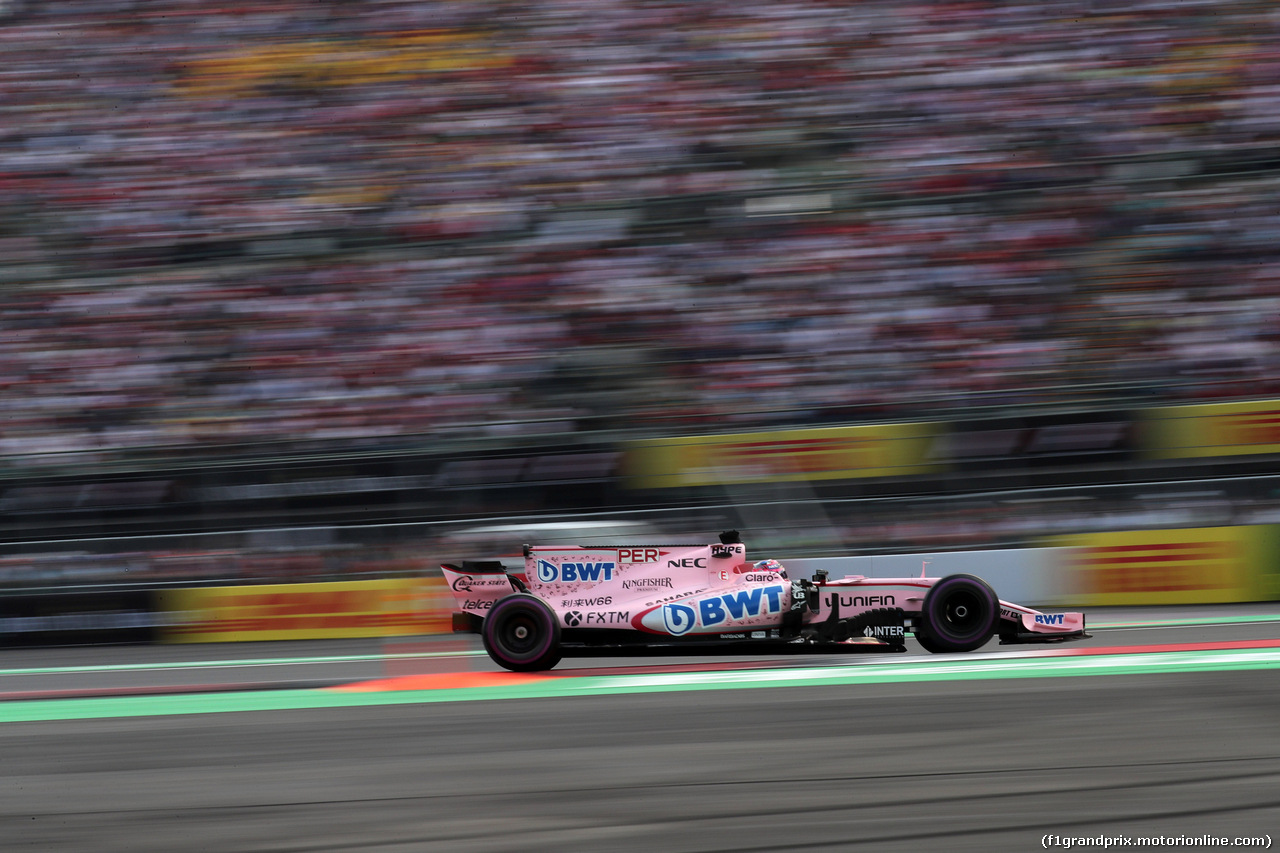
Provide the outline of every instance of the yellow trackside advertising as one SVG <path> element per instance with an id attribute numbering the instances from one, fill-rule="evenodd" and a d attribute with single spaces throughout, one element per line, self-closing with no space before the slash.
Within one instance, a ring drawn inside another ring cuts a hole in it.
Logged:
<path id="1" fill-rule="evenodd" d="M 1221 527 L 1092 533 L 1055 538 L 1051 544 L 1065 547 L 1067 598 L 1084 606 L 1201 604 L 1248 601 L 1266 597 L 1264 572 L 1275 550 L 1268 526 Z"/>
<path id="2" fill-rule="evenodd" d="M 1259 401 L 1152 408 L 1141 413 L 1143 444 L 1146 454 L 1153 458 L 1187 458 L 1280 453 L 1280 400 Z"/>
<path id="3" fill-rule="evenodd" d="M 638 441 L 631 443 L 624 457 L 623 471 L 631 488 L 646 488 L 861 478 L 914 475 L 942 470 L 942 466 L 933 456 L 935 442 L 946 427 L 938 423 L 900 423 L 689 437 Z"/>
<path id="4" fill-rule="evenodd" d="M 159 608 L 168 615 L 169 624 L 163 635 L 168 642 L 261 641 L 392 636 L 447 632 L 451 629 L 446 587 L 441 578 L 418 578 L 326 583 L 307 583 L 166 590 L 159 593 Z"/>
<path id="5" fill-rule="evenodd" d="M 437 30 L 351 39 L 343 38 L 284 41 L 267 45 L 244 47 L 183 62 L 182 77 L 176 86 L 182 93 L 194 96 L 229 96 L 250 94 L 263 85 L 273 84 L 319 88 L 387 83 L 435 73 L 501 68 L 509 66 L 515 60 L 487 42 L 482 35 L 474 32 Z"/>

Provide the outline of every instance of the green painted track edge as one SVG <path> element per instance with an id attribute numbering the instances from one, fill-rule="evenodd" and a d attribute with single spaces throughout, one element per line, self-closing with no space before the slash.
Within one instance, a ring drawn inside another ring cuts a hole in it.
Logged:
<path id="1" fill-rule="evenodd" d="M 347 692 L 335 690 L 296 689 L 132 697 L 0 701 L 0 723 L 136 717 L 214 713 L 347 708 L 466 701 L 481 701 L 780 687 L 820 687 L 917 682 L 1124 675 L 1251 670 L 1280 668 L 1280 649 L 1235 649 L 1207 652 L 1199 651 L 985 661 L 956 660 L 896 665 L 870 665 L 616 676 L 561 677 L 515 682 L 508 686 L 381 692 Z"/>
<path id="2" fill-rule="evenodd" d="M 340 663 L 378 662 L 393 660 L 425 659 L 464 656 L 481 656 L 486 653 L 482 650 L 456 650 L 454 651 L 399 653 L 374 653 L 342 655 L 213 660 L 173 661 L 127 664 L 75 665 L 56 667 L 39 667 L 0 669 L 0 676 L 63 674 L 103 672 L 154 671 L 185 669 L 211 669 Z"/>
<path id="3" fill-rule="evenodd" d="M 130 664 L 78 665 L 55 667 L 36 667 L 0 669 L 0 676 L 40 675 L 69 673 L 151 671 L 182 669 L 221 669 L 225 668 L 359 662 L 456 657 L 461 656 L 481 656 L 485 654 L 482 650 L 455 650 L 451 651 L 395 653 L 380 654 L 376 653 L 287 657 L 154 662 Z M 1089 623 L 1088 630 L 1193 626 L 1280 622 L 1280 614 L 1254 614 L 1235 617 L 1200 617 L 1166 620 L 1135 620 Z"/>

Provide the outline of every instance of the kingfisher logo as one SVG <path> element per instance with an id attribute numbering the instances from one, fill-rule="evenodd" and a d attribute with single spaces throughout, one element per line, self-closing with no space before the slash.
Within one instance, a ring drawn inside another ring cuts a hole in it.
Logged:
<path id="1" fill-rule="evenodd" d="M 662 609 L 664 624 L 666 632 L 674 636 L 680 636 L 691 630 L 696 623 L 696 614 L 693 608 L 682 604 L 665 604 Z"/>
<path id="2" fill-rule="evenodd" d="M 558 565 L 546 560 L 539 560 L 537 564 L 537 575 L 540 582 L 545 583 L 563 582 L 567 583 L 611 581 L 616 566 L 615 562 L 565 562 Z"/>

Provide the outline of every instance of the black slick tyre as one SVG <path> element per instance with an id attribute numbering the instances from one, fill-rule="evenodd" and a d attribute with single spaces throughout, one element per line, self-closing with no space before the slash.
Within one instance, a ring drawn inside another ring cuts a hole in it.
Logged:
<path id="1" fill-rule="evenodd" d="M 932 653 L 965 652 L 976 650 L 987 643 L 995 632 L 999 618 L 999 601 L 994 591 L 985 581 L 973 575 L 955 574 L 944 578 L 931 588 L 924 599 L 916 630 L 916 639 L 925 650 Z"/>
<path id="2" fill-rule="evenodd" d="M 499 665 L 511 671 L 526 672 L 552 669 L 561 659 L 561 629 L 553 611 L 536 596 L 526 593 L 516 593 L 503 598 L 494 604 L 485 618 L 481 631 L 484 647 L 491 658 Z"/>

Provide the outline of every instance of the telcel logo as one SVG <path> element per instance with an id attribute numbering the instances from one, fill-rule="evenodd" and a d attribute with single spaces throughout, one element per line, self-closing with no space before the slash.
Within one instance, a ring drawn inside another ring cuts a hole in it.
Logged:
<path id="1" fill-rule="evenodd" d="M 545 560 L 538 560 L 537 573 L 539 581 L 544 583 L 563 582 L 595 582 L 612 580 L 615 564 L 611 562 L 565 562 L 558 565 Z"/>

